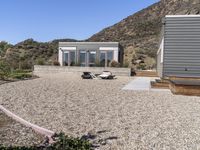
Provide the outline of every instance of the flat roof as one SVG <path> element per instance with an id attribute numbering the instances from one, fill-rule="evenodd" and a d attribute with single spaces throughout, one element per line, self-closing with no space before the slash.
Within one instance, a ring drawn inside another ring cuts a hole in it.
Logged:
<path id="1" fill-rule="evenodd" d="M 167 15 L 164 17 L 200 17 L 200 15 Z"/>
<path id="2" fill-rule="evenodd" d="M 59 42 L 59 44 L 119 44 L 119 42 Z"/>

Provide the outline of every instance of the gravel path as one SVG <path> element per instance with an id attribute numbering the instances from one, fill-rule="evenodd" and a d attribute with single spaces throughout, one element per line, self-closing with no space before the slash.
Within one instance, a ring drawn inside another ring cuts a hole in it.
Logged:
<path id="1" fill-rule="evenodd" d="M 119 77 L 115 80 L 81 80 L 79 75 L 67 74 L 58 74 L 54 75 L 44 76 L 38 79 L 0 85 L 0 103 L 6 108 L 16 113 L 16 114 L 30 122 L 57 132 L 63 131 L 72 136 L 81 136 L 90 133 L 97 135 L 97 143 L 103 144 L 98 148 L 104 150 L 114 150 L 153 149 L 181 149 L 179 150 L 188 149 L 194 150 L 200 147 L 200 97 L 174 96 L 170 92 L 126 91 L 121 89 L 134 78 L 127 77 Z"/>
<path id="2" fill-rule="evenodd" d="M 40 136 L 31 130 L 31 129 L 24 126 L 8 117 L 1 111 L 0 112 L 0 144 L 2 144 L 5 146 L 11 146 L 9 145 L 16 146 L 29 146 L 37 144 L 40 144 L 44 139 Z"/>

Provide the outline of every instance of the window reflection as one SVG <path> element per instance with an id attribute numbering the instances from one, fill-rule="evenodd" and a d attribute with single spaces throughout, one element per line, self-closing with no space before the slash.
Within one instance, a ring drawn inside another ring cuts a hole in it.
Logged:
<path id="1" fill-rule="evenodd" d="M 101 67 L 105 67 L 106 59 L 106 53 L 104 52 L 100 52 L 100 65 Z"/>
<path id="2" fill-rule="evenodd" d="M 82 66 L 86 66 L 86 52 L 84 51 L 80 51 L 80 65 Z"/>
<path id="3" fill-rule="evenodd" d="M 70 66 L 74 66 L 75 64 L 75 51 L 71 51 L 70 54 Z"/>
<path id="4" fill-rule="evenodd" d="M 96 51 L 90 51 L 89 54 L 89 66 L 92 66 L 90 67 L 95 66 L 96 58 Z"/>
<path id="5" fill-rule="evenodd" d="M 69 57 L 68 53 L 65 52 L 64 55 L 64 59 L 63 64 L 64 66 L 68 66 Z"/>
<path id="6" fill-rule="evenodd" d="M 110 63 L 113 59 L 113 51 L 108 51 L 107 54 L 107 65 L 108 67 Z"/>
<path id="7" fill-rule="evenodd" d="M 99 52 L 97 56 L 97 52 L 93 50 L 93 51 L 80 50 L 79 53 L 78 58 L 77 58 L 76 53 L 77 55 L 76 51 L 64 51 L 63 56 L 63 65 L 66 66 L 72 66 L 76 65 L 76 59 L 78 59 L 80 65 L 81 66 L 89 66 L 93 67 L 96 66 L 96 62 L 98 61 L 98 66 L 104 67 L 109 66 L 110 62 L 114 59 L 114 51 L 108 51 L 104 50 Z M 98 55 L 98 60 L 97 58 Z"/>

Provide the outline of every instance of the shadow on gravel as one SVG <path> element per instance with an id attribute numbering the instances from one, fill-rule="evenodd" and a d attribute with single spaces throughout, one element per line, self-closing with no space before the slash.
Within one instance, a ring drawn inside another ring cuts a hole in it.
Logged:
<path id="1" fill-rule="evenodd" d="M 20 79 L 6 80 L 0 80 L 0 85 L 1 85 L 13 82 L 17 82 L 21 81 L 32 80 L 40 78 L 36 76 L 35 76 L 31 78 Z"/>
<path id="2" fill-rule="evenodd" d="M 88 134 L 82 136 L 81 139 L 90 141 L 92 143 L 92 147 L 94 148 L 98 148 L 104 145 L 106 145 L 111 142 L 108 141 L 116 140 L 119 138 L 116 136 L 111 136 L 104 138 L 106 137 L 102 137 L 101 133 L 102 134 L 109 132 L 110 131 L 104 130 L 101 131 L 97 131 L 99 132 L 93 133 L 89 132 Z"/>

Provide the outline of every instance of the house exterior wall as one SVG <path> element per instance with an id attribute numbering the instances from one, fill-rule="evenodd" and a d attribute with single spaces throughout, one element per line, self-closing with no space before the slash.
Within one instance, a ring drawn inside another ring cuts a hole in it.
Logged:
<path id="1" fill-rule="evenodd" d="M 159 50 L 157 54 L 157 73 L 159 77 L 163 77 L 163 63 L 161 61 L 161 50 Z"/>
<path id="2" fill-rule="evenodd" d="M 165 18 L 164 29 L 164 44 L 163 65 L 161 77 L 173 76 L 194 77 L 200 77 L 200 16 L 198 15 L 192 16 L 188 16 L 184 15 L 186 16 L 166 16 Z M 158 52 L 158 58 L 156 59 L 159 59 L 160 52 L 159 54 Z"/>
<path id="3" fill-rule="evenodd" d="M 164 55 L 163 57 L 164 51 L 164 22 L 165 22 L 163 19 L 162 23 L 163 21 L 163 25 L 160 36 L 159 49 L 158 49 L 156 62 L 157 66 L 157 72 L 158 76 L 162 78 L 163 76 L 163 61 Z"/>
<path id="4" fill-rule="evenodd" d="M 76 62 L 80 61 L 79 60 L 79 52 L 83 50 L 86 51 L 96 51 L 96 57 L 98 58 L 100 54 L 100 50 L 103 51 L 113 51 L 113 60 L 117 61 L 118 62 L 122 63 L 120 59 L 118 58 L 120 57 L 119 54 L 120 51 L 119 44 L 118 42 L 59 42 L 59 56 L 58 60 L 62 67 L 63 63 L 63 55 L 64 51 L 71 50 L 75 50 L 76 54 Z"/>

